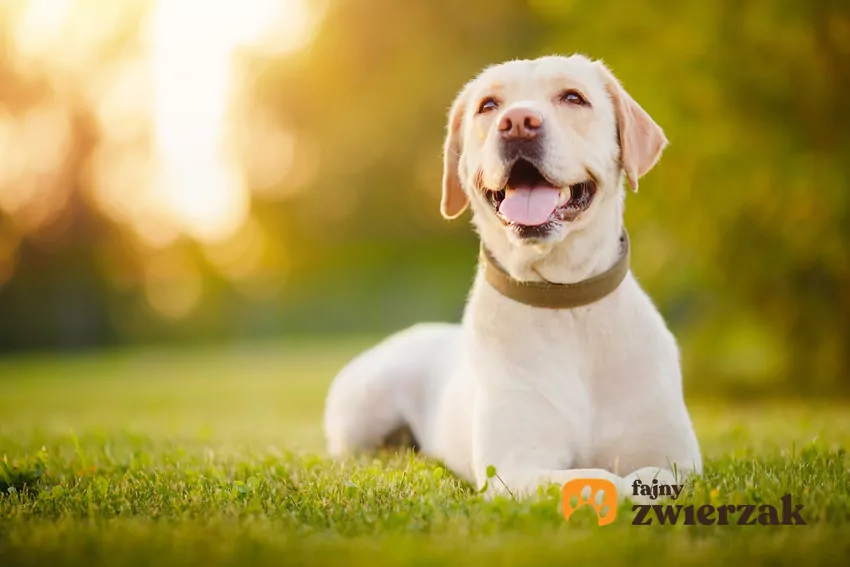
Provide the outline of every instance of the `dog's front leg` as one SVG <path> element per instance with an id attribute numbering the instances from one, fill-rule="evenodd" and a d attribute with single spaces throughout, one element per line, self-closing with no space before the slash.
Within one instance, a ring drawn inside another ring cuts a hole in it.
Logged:
<path id="1" fill-rule="evenodd" d="M 473 417 L 473 452 L 474 472 L 479 488 L 487 482 L 486 496 L 509 495 L 518 498 L 534 495 L 541 487 L 545 489 L 552 484 L 560 486 L 573 479 L 602 479 L 610 481 L 615 487 L 621 499 L 625 496 L 626 479 L 605 469 L 577 467 L 590 440 L 588 407 L 581 388 L 572 389 L 570 402 L 558 408 L 545 393 L 530 388 L 494 388 L 491 383 L 477 391 Z M 496 474 L 488 478 L 488 472 Z"/>

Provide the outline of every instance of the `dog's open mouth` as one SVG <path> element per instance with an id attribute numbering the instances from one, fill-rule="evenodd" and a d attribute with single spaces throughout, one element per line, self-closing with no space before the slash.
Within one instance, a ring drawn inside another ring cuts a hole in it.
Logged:
<path id="1" fill-rule="evenodd" d="M 523 227 L 537 227 L 556 221 L 574 221 L 578 215 L 589 207 L 596 193 L 596 183 L 590 179 L 565 187 L 558 187 L 550 181 L 529 161 L 520 158 L 513 166 L 505 187 L 500 190 L 486 190 L 487 198 L 503 222 Z"/>

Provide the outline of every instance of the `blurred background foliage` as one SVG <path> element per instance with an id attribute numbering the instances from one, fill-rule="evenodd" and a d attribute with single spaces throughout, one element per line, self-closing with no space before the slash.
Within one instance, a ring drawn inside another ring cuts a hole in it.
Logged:
<path id="1" fill-rule="evenodd" d="M 477 243 L 466 219 L 447 223 L 439 214 L 442 137 L 449 103 L 462 84 L 485 65 L 508 59 L 578 51 L 604 60 L 667 132 L 672 146 L 627 202 L 627 220 L 634 244 L 634 272 L 656 302 L 681 342 L 688 390 L 707 393 L 840 395 L 850 393 L 850 263 L 847 246 L 850 229 L 850 3 L 843 0 L 710 2 L 526 0 L 263 0 L 222 1 L 8 0 L 0 5 L 0 350 L 11 352 L 351 333 L 387 334 L 420 320 L 458 320 L 474 270 Z"/>

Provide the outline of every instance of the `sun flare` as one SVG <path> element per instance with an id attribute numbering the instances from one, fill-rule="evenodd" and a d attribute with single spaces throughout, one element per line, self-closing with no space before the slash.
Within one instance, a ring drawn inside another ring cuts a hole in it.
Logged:
<path id="1" fill-rule="evenodd" d="M 217 242 L 231 237 L 246 220 L 249 213 L 249 194 L 236 153 L 230 143 L 229 129 L 240 92 L 235 76 L 234 59 L 237 50 L 244 46 L 281 51 L 295 49 L 304 39 L 307 12 L 302 0 L 232 2 L 204 2 L 200 0 L 167 0 L 156 3 L 153 19 L 153 51 L 152 55 L 154 91 L 155 191 L 176 224 L 193 237 L 203 242 Z"/>

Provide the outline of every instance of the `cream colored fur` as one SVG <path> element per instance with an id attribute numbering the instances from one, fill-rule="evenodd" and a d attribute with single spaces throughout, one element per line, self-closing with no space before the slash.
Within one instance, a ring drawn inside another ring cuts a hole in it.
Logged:
<path id="1" fill-rule="evenodd" d="M 461 324 L 423 323 L 394 335 L 355 358 L 335 378 L 327 398 L 324 424 L 329 453 L 337 458 L 375 450 L 389 433 L 404 425 L 411 429 L 423 454 L 443 462 L 455 473 L 478 487 L 485 485 L 487 466 L 495 466 L 499 479 L 489 483 L 488 493 L 525 496 L 550 483 L 562 484 L 574 478 L 605 478 L 615 483 L 621 498 L 630 496 L 633 479 L 681 482 L 689 473 L 702 471 L 700 450 L 683 397 L 678 347 L 660 314 L 630 272 L 616 291 L 594 304 L 570 310 L 532 308 L 499 295 L 478 273 L 470 293 Z M 473 227 L 498 260 L 516 279 L 572 283 L 607 270 L 617 257 L 623 223 L 624 181 L 636 190 L 639 179 L 655 165 L 668 141 L 660 128 L 630 96 L 602 63 L 578 55 L 513 61 L 487 68 L 461 89 L 451 109 L 446 136 L 442 215 L 452 219 L 471 208 Z M 548 238 L 532 242 L 521 239 L 500 221 L 475 180 L 490 188 L 504 182 L 507 167 L 500 158 L 497 122 L 502 113 L 521 104 L 542 113 L 546 130 L 544 173 L 568 186 L 592 175 L 599 187 L 591 206 L 572 222 L 562 222 Z M 574 88 L 591 103 L 585 106 L 564 104 L 558 94 Z M 478 115 L 481 99 L 497 96 L 499 109 Z"/>

